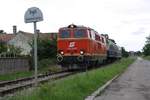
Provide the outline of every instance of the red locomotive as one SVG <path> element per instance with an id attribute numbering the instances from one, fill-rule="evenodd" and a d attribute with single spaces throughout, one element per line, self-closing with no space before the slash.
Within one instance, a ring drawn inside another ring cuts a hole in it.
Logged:
<path id="1" fill-rule="evenodd" d="M 67 67 L 71 65 L 77 64 L 78 65 L 82 65 L 83 68 L 84 67 L 83 64 L 87 65 L 91 65 L 103 62 L 104 61 L 107 59 L 107 51 L 106 40 L 105 36 L 100 35 L 99 33 L 92 29 L 88 27 L 81 26 L 77 26 L 72 24 L 67 27 L 60 28 L 59 31 L 57 41 L 58 54 L 57 55 L 57 60 L 62 67 Z"/>

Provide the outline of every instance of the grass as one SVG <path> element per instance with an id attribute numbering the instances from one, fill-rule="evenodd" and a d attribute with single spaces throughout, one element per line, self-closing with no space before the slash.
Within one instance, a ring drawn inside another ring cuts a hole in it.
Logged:
<path id="1" fill-rule="evenodd" d="M 123 59 L 113 64 L 109 65 L 105 67 L 90 71 L 89 71 L 86 73 L 81 73 L 59 80 L 51 82 L 44 84 L 37 88 L 30 91 L 27 90 L 17 94 L 17 95 L 14 96 L 6 99 L 11 100 L 84 100 L 84 99 L 98 88 L 104 84 L 109 80 L 126 69 L 134 60 L 130 58 L 125 58 L 127 59 Z"/>
<path id="2" fill-rule="evenodd" d="M 147 60 L 150 60 L 150 56 L 144 56 L 143 58 Z"/>
<path id="3" fill-rule="evenodd" d="M 15 79 L 19 78 L 28 77 L 33 75 L 33 72 L 29 71 L 24 71 L 20 72 L 12 73 L 8 74 L 0 75 L 0 81 L 14 80 Z"/>

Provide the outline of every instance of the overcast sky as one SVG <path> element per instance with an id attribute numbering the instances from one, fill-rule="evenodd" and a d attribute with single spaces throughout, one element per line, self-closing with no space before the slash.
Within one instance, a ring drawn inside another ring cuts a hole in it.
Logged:
<path id="1" fill-rule="evenodd" d="M 8 33 L 12 33 L 12 26 L 17 24 L 18 30 L 29 32 L 33 32 L 33 24 L 29 23 L 30 24 L 25 24 L 24 21 L 24 14 L 27 9 L 31 7 L 38 7 L 42 10 L 44 17 L 44 21 L 38 23 L 37 27 L 42 31 L 40 32 L 57 32 L 60 27 L 63 27 L 68 25 L 72 23 L 79 25 L 82 25 L 90 27 L 94 29 L 100 33 L 106 33 L 110 35 L 108 36 L 112 38 L 116 41 L 119 46 L 123 46 L 127 50 L 131 51 L 131 50 L 135 51 L 140 50 L 143 48 L 146 38 L 150 33 L 150 0 L 1 0 L 0 3 L 0 14 L 1 12 L 0 19 L 0 29 L 2 29 L 6 32 Z"/>

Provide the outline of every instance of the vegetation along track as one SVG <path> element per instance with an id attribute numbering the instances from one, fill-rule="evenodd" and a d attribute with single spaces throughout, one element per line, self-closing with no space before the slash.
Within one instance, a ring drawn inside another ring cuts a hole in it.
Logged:
<path id="1" fill-rule="evenodd" d="M 34 85 L 34 77 L 26 77 L 28 78 L 23 78 L 15 80 L 7 81 L 0 82 L 0 95 L 1 97 L 15 92 L 18 90 L 20 90 L 24 88 L 31 87 Z M 56 79 L 63 78 L 63 77 L 71 75 L 75 73 L 75 72 L 62 71 L 60 72 L 45 74 L 38 75 L 38 82 L 41 83 L 45 82 L 51 79 L 55 79 L 54 80 Z"/>

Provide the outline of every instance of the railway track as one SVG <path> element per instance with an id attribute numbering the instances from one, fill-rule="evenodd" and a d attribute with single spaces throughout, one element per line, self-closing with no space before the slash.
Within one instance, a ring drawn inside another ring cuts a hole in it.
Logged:
<path id="1" fill-rule="evenodd" d="M 19 90 L 30 87 L 34 86 L 34 77 L 26 77 L 28 78 L 23 78 L 15 80 L 9 81 L 0 82 L 0 96 L 2 97 L 9 94 L 12 94 Z M 72 72 L 60 71 L 62 72 L 53 73 L 38 75 L 38 83 L 42 83 L 46 82 L 50 80 L 54 80 L 68 76 L 73 74 L 76 72 Z"/>
<path id="2" fill-rule="evenodd" d="M 12 94 L 19 90 L 23 90 L 22 89 L 34 86 L 34 78 L 33 76 L 31 77 L 22 78 L 18 79 L 9 81 L 4 81 L 0 82 L 0 97 L 2 97 L 6 95 Z M 96 69 L 98 67 L 91 67 L 93 68 L 89 68 L 84 70 L 68 70 L 70 71 L 66 70 L 54 73 L 49 73 L 38 75 L 38 83 L 42 83 L 46 82 L 50 80 L 53 80 L 65 77 L 76 73 L 77 72 L 84 72 L 90 70 Z M 100 67 L 103 67 L 107 65 L 109 64 L 105 64 Z"/>

